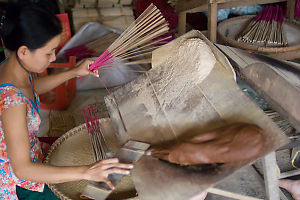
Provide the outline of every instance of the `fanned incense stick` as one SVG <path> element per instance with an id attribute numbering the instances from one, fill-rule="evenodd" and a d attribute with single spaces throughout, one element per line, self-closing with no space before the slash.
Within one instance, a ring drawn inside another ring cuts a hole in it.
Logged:
<path id="1" fill-rule="evenodd" d="M 128 65 L 146 63 L 150 63 L 152 59 L 146 59 L 144 58 L 151 55 L 152 51 L 162 45 L 166 43 L 173 37 L 167 34 L 169 30 L 168 23 L 164 18 L 161 13 L 155 5 L 151 4 L 115 41 L 110 45 L 104 53 L 100 55 L 96 61 L 91 65 L 89 69 L 93 71 L 97 69 L 105 69 L 112 66 L 120 64 L 120 61 L 126 61 L 121 65 Z M 133 59 L 135 61 L 127 61 Z"/>

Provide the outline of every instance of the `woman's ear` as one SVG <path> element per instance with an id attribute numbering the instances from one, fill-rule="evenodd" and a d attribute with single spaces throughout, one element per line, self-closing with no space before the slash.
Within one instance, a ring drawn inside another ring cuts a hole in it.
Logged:
<path id="1" fill-rule="evenodd" d="M 21 60 L 25 58 L 25 57 L 29 55 L 29 51 L 28 47 L 23 45 L 24 46 L 19 47 L 18 51 L 17 49 L 17 54 L 18 56 Z"/>

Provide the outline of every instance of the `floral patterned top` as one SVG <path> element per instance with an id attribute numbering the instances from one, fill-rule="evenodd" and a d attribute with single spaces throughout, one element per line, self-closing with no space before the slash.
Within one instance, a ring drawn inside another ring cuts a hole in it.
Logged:
<path id="1" fill-rule="evenodd" d="M 27 112 L 27 124 L 28 130 L 31 149 L 29 154 L 34 162 L 41 162 L 43 158 L 42 149 L 39 141 L 37 137 L 38 132 L 40 127 L 40 121 L 41 121 L 38 108 L 39 104 L 39 99 L 37 98 L 36 99 L 36 103 L 30 99 L 24 96 L 18 88 L 12 84 L 8 83 L 0 85 L 0 189 L 0 199 L 11 200 L 17 200 L 18 198 L 16 194 L 16 185 L 29 190 L 42 192 L 44 187 L 44 183 L 37 183 L 18 179 L 14 174 L 7 153 L 7 148 L 5 142 L 5 140 L 1 118 L 1 115 L 3 111 L 17 105 L 22 104 L 26 104 Z M 34 93 L 36 97 L 38 96 Z"/>

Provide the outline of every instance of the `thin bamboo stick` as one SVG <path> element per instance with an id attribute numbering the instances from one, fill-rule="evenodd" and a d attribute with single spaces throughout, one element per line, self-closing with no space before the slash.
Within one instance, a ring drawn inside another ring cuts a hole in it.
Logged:
<path id="1" fill-rule="evenodd" d="M 115 66 L 114 62 L 118 62 L 123 59 L 123 60 L 134 59 L 140 59 L 146 56 L 151 55 L 151 52 L 159 46 L 164 44 L 172 37 L 164 34 L 169 32 L 168 24 L 157 7 L 152 4 L 136 19 L 136 21 L 131 24 L 107 49 L 90 67 L 90 70 L 94 70 L 99 67 L 106 70 L 108 65 Z M 149 60 L 142 59 L 143 60 L 134 63 L 148 63 Z M 126 65 L 129 65 L 133 62 L 127 62 Z"/>
<path id="2" fill-rule="evenodd" d="M 135 65 L 140 64 L 144 64 L 151 63 L 152 59 L 151 61 L 151 57 L 150 59 L 145 59 L 136 61 L 126 62 L 127 63 L 121 62 L 116 62 L 109 64 L 103 66 L 98 69 L 102 69 L 111 68 L 111 66 L 119 65 L 122 66 Z M 120 60 L 122 60 L 121 58 Z M 110 67 L 107 67 L 108 66 Z"/>
<path id="3" fill-rule="evenodd" d="M 119 45 L 118 49 L 111 51 L 111 52 L 113 55 L 115 51 L 116 52 L 120 51 L 120 49 L 123 49 L 131 44 L 135 42 L 136 39 L 140 37 L 144 34 L 148 32 L 153 29 L 153 27 L 157 27 L 158 25 L 158 28 L 160 28 L 159 25 L 164 25 L 162 24 L 166 23 L 164 19 L 162 19 L 158 21 L 153 21 L 153 23 L 159 23 L 155 26 L 152 25 L 154 24 L 149 24 L 153 26 L 151 27 L 148 27 L 148 26 L 141 30 L 135 34 L 129 39 L 125 41 L 126 42 L 121 44 L 123 45 Z"/>

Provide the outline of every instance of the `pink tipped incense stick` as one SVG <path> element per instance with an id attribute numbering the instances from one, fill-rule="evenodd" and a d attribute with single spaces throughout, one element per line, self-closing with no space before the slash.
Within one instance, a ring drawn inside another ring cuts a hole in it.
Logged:
<path id="1" fill-rule="evenodd" d="M 266 6 L 249 24 L 245 30 L 241 33 L 237 39 L 239 42 L 243 42 L 252 43 L 259 46 L 263 45 L 266 46 L 287 46 L 287 41 L 285 32 L 283 29 L 284 16 L 281 7 L 277 5 L 278 6 Z"/>
<path id="2" fill-rule="evenodd" d="M 149 63 L 152 61 L 149 59 L 145 59 L 144 55 L 145 56 L 151 57 L 152 51 L 162 45 L 167 43 L 172 37 L 167 34 L 169 30 L 168 24 L 162 14 L 153 3 L 118 37 L 97 59 L 89 68 L 92 72 L 97 69 L 101 69 L 102 66 L 111 64 L 114 65 L 115 61 L 126 61 L 130 59 L 137 59 L 136 63 Z"/>

